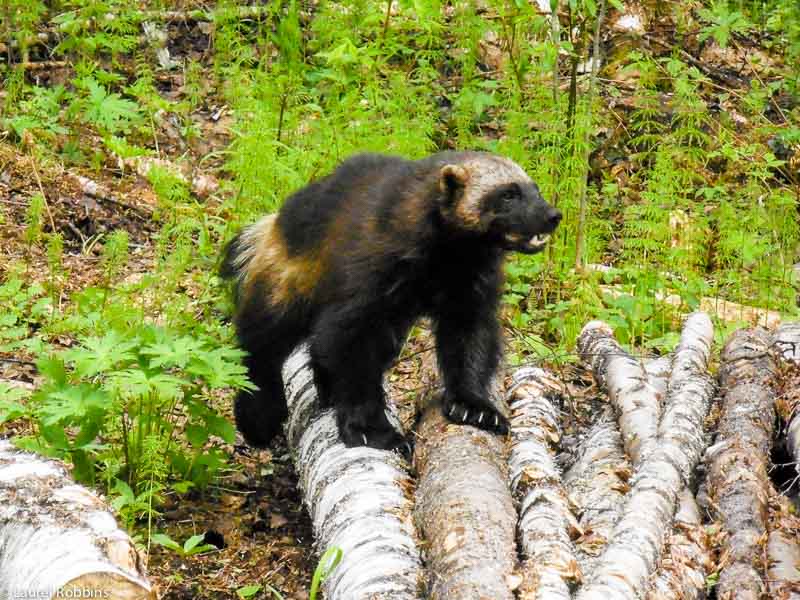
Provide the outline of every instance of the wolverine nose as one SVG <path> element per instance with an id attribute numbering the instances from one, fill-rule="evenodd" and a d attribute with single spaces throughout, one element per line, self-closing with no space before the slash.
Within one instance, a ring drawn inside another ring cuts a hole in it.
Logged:
<path id="1" fill-rule="evenodd" d="M 547 210 L 546 219 L 548 226 L 554 229 L 558 226 L 562 219 L 562 213 L 557 209 L 552 207 Z"/>

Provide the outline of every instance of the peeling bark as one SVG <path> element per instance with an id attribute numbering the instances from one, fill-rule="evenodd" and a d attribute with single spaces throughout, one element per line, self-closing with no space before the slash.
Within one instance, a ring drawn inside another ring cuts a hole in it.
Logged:
<path id="1" fill-rule="evenodd" d="M 562 393 L 562 386 L 551 373 L 539 368 L 522 368 L 514 374 L 512 387 L 508 394 L 510 413 L 510 450 L 509 463 L 512 491 L 519 506 L 517 529 L 521 550 L 525 560 L 522 566 L 522 583 L 518 591 L 519 600 L 569 600 L 572 588 L 580 582 L 581 577 L 572 540 L 582 532 L 572 513 L 569 500 L 562 483 L 561 474 L 555 462 L 555 447 L 560 439 L 559 413 L 548 396 Z"/>
<path id="2" fill-rule="evenodd" d="M 800 322 L 784 323 L 774 332 L 774 343 L 783 360 L 790 365 L 782 381 L 782 392 L 775 406 L 786 428 L 786 442 L 788 450 L 794 460 L 796 469 L 800 474 Z"/>
<path id="3" fill-rule="evenodd" d="M 304 499 L 311 516 L 317 545 L 321 552 L 331 547 L 342 548 L 342 560 L 323 583 L 326 600 L 412 600 L 420 597 L 422 568 L 412 521 L 411 492 L 413 486 L 406 461 L 395 453 L 363 447 L 346 448 L 340 440 L 333 409 L 319 410 L 307 351 L 301 347 L 287 359 L 283 371 L 290 414 L 286 425 L 287 439 L 293 451 Z"/>
<path id="4" fill-rule="evenodd" d="M 679 492 L 687 485 L 704 447 L 703 424 L 713 392 L 713 384 L 705 371 L 698 368 L 703 346 L 697 339 L 711 328 L 707 314 L 690 315 L 685 326 L 678 352 L 683 348 L 688 355 L 682 359 L 674 358 L 680 364 L 676 374 L 673 368 L 663 416 L 657 430 L 657 437 L 645 446 L 629 442 L 634 463 L 640 462 L 621 517 L 614 529 L 611 540 L 599 559 L 590 579 L 577 596 L 578 600 L 604 600 L 608 598 L 636 600 L 643 595 L 656 568 L 675 512 Z M 621 416 L 631 415 L 627 422 L 629 431 L 636 429 L 648 435 L 653 428 L 646 420 L 659 411 L 651 406 L 656 391 L 646 381 L 627 386 L 613 385 L 621 378 L 620 371 L 631 374 L 623 381 L 635 381 L 644 370 L 632 361 L 597 355 L 590 349 L 588 353 L 597 364 L 600 375 L 607 379 L 610 397 L 613 390 L 620 407 Z M 593 343 L 582 345 L 584 349 L 593 347 L 605 354 L 618 352 L 616 343 L 598 341 L 610 338 L 602 333 L 604 326 L 587 326 L 582 334 Z M 635 398 L 648 402 L 647 411 L 638 410 L 639 406 L 626 397 L 626 389 Z"/>
<path id="5" fill-rule="evenodd" d="M 90 589 L 94 596 L 119 600 L 155 600 L 156 594 L 147 580 L 142 562 L 129 536 L 119 528 L 110 510 L 96 494 L 72 481 L 61 463 L 18 451 L 8 441 L 0 440 L 0 598 L 23 598 L 78 597 L 75 593 L 87 594 Z"/>
<path id="6" fill-rule="evenodd" d="M 770 383 L 777 374 L 777 366 L 770 349 L 771 339 L 763 329 L 739 330 L 730 337 L 722 351 L 719 377 L 722 407 L 716 442 L 706 452 L 709 496 L 725 535 L 720 562 L 722 566 L 717 591 L 718 600 L 759 600 L 765 591 L 761 560 L 767 529 L 767 507 L 771 486 L 768 474 L 770 450 L 773 432 L 775 395 Z"/>
<path id="7" fill-rule="evenodd" d="M 661 559 L 661 564 L 646 598 L 650 600 L 688 600 L 704 598 L 707 574 L 711 572 L 713 567 L 710 552 L 710 543 L 700 515 L 696 500 L 687 487 L 680 492 L 678 508 L 674 522 L 673 530 L 668 539 L 665 551 Z"/>
<path id="8" fill-rule="evenodd" d="M 424 410 L 418 430 L 414 459 L 419 475 L 416 498 L 415 519 L 426 542 L 426 564 L 429 570 L 429 597 L 435 600 L 512 600 L 521 579 L 513 573 L 516 565 L 515 531 L 516 515 L 509 487 L 504 441 L 501 437 L 469 426 L 451 424 L 443 417 L 438 402 L 431 402 Z"/>
<path id="9" fill-rule="evenodd" d="M 657 428 L 660 414 L 660 401 L 658 390 L 650 384 L 647 373 L 641 363 L 635 359 L 622 349 L 614 338 L 612 329 L 606 324 L 600 321 L 592 321 L 584 327 L 578 339 L 577 346 L 582 360 L 590 365 L 597 380 L 606 391 L 612 404 L 616 408 L 625 449 L 635 467 L 640 463 L 641 459 L 652 451 L 656 441 Z"/>
<path id="10" fill-rule="evenodd" d="M 667 539 L 660 563 L 647 596 L 648 600 L 694 600 L 704 596 L 706 575 L 712 568 L 708 537 L 702 525 L 698 507 L 694 496 L 688 487 L 684 487 L 679 494 L 673 529 Z M 685 394 L 704 393 L 703 389 L 690 389 L 694 387 L 708 385 L 707 369 L 713 340 L 713 325 L 705 313 L 693 313 L 685 321 L 680 341 L 667 367 L 663 358 L 650 362 L 647 367 L 653 386 L 665 392 L 665 414 L 672 414 L 674 405 L 685 400 Z M 693 443 L 703 445 L 703 441 L 698 439 Z"/>
<path id="11" fill-rule="evenodd" d="M 769 534 L 767 549 L 768 553 L 768 575 L 771 600 L 800 600 L 800 548 L 797 543 L 796 534 L 792 536 L 786 532 L 776 530 Z"/>
<path id="12" fill-rule="evenodd" d="M 770 507 L 770 532 L 767 544 L 767 576 L 770 598 L 776 600 L 800 600 L 800 545 L 798 545 L 798 533 L 800 533 L 800 520 L 793 509 L 790 502 L 785 496 L 775 495 Z"/>
<path id="13" fill-rule="evenodd" d="M 784 360 L 796 363 L 800 363 L 800 322 L 788 322 L 780 325 L 776 330 L 774 334 L 774 342 L 781 355 Z"/>
<path id="14" fill-rule="evenodd" d="M 614 527 L 620 516 L 625 496 L 629 489 L 628 481 L 631 476 L 631 468 L 623 449 L 621 437 L 611 414 L 601 416 L 589 430 L 580 444 L 577 461 L 564 475 L 564 484 L 579 516 L 579 526 L 583 533 L 576 543 L 578 561 L 585 581 L 590 576 L 598 557 L 607 545 Z"/>

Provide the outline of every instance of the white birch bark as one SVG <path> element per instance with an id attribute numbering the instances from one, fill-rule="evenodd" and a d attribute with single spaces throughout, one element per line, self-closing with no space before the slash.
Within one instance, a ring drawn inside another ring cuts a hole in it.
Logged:
<path id="1" fill-rule="evenodd" d="M 778 407 L 780 414 L 786 425 L 786 441 L 789 451 L 795 462 L 795 467 L 800 473 L 800 391 L 797 391 L 800 387 L 800 321 L 781 324 L 776 330 L 773 337 L 775 345 L 784 361 L 795 367 L 787 375 L 784 387 L 786 393 Z"/>
<path id="2" fill-rule="evenodd" d="M 651 452 L 656 441 L 657 430 L 660 414 L 660 401 L 658 390 L 651 385 L 647 373 L 640 361 L 636 360 L 621 348 L 613 336 L 613 332 L 608 325 L 600 321 L 592 321 L 583 328 L 578 338 L 577 347 L 582 360 L 591 366 L 596 379 L 607 392 L 612 405 L 616 408 L 625 449 L 636 469 L 642 458 Z"/>
<path id="3" fill-rule="evenodd" d="M 528 367 L 514 372 L 512 386 L 507 395 L 510 412 L 510 442 L 509 463 L 512 492 L 518 503 L 517 533 L 524 560 L 522 567 L 522 583 L 518 591 L 519 600 L 570 600 L 572 588 L 580 582 L 581 577 L 572 540 L 582 532 L 572 513 L 568 496 L 562 484 L 561 473 L 555 462 L 555 450 L 561 436 L 558 411 L 549 396 L 563 393 L 562 386 L 552 374 L 540 368 Z"/>
<path id="4" fill-rule="evenodd" d="M 93 597 L 120 600 L 155 600 L 156 594 L 146 577 L 143 564 L 129 536 L 120 529 L 106 504 L 93 492 L 72 481 L 61 463 L 16 450 L 7 440 L 0 440 L 0 598 L 34 598 L 76 597 L 79 592 L 86 598 L 90 590 Z"/>
<path id="5" fill-rule="evenodd" d="M 406 461 L 396 453 L 362 447 L 346 448 L 340 440 L 333 409 L 319 410 L 308 354 L 304 347 L 299 347 L 287 360 L 283 369 L 289 412 L 286 428 L 288 442 L 293 451 L 305 502 L 310 513 L 317 546 L 322 552 L 331 547 L 340 547 L 343 559 L 322 584 L 326 600 L 412 600 L 420 597 L 422 568 L 411 513 L 411 495 L 413 487 Z"/>
<path id="6" fill-rule="evenodd" d="M 515 529 L 516 515 L 510 491 L 503 438 L 470 426 L 452 424 L 445 419 L 437 402 L 433 402 L 424 410 L 419 426 L 414 458 L 419 476 L 416 498 L 415 519 L 425 540 L 429 581 L 428 597 L 435 600 L 512 600 L 521 580 L 514 572 L 516 565 Z"/>
<path id="7" fill-rule="evenodd" d="M 702 364 L 704 344 L 697 340 L 710 331 L 710 321 L 705 314 L 690 315 L 684 330 L 678 352 L 683 348 L 688 355 L 681 360 L 676 353 L 677 371 L 673 368 L 663 416 L 657 429 L 657 437 L 644 445 L 628 439 L 634 464 L 638 466 L 621 518 L 615 527 L 610 542 L 600 557 L 589 582 L 578 593 L 577 600 L 604 600 L 608 598 L 635 600 L 643 595 L 657 566 L 676 510 L 678 494 L 688 482 L 704 448 L 703 423 L 713 392 L 713 385 Z M 601 379 L 608 381 L 609 395 L 613 389 L 621 408 L 621 428 L 625 414 L 628 431 L 637 430 L 648 436 L 653 429 L 647 419 L 658 413 L 656 393 L 649 383 L 640 381 L 635 385 L 613 385 L 622 378 L 626 383 L 637 380 L 645 370 L 624 358 L 596 356 L 596 352 L 619 354 L 618 345 L 608 342 L 610 330 L 602 325 L 587 326 L 580 337 L 589 342 L 581 344 L 581 353 L 586 353 L 597 366 Z M 626 389 L 636 398 L 642 399 L 645 388 L 651 389 L 644 397 L 648 410 L 643 411 L 623 393 Z M 618 370 L 630 375 L 624 379 L 613 372 Z"/>
<path id="8" fill-rule="evenodd" d="M 614 527 L 620 516 L 625 496 L 629 489 L 628 482 L 631 476 L 631 467 L 623 449 L 621 437 L 612 414 L 603 414 L 595 423 L 580 442 L 577 460 L 564 476 L 564 483 L 572 503 L 576 506 L 582 535 L 576 542 L 578 560 L 584 580 L 588 580 L 598 557 L 607 545 Z"/>
<path id="9" fill-rule="evenodd" d="M 688 488 L 684 488 L 679 495 L 678 506 L 674 521 L 673 531 L 669 536 L 666 548 L 651 588 L 646 596 L 647 600 L 689 600 L 703 597 L 707 575 L 713 568 L 708 537 L 704 527 L 696 500 Z"/>

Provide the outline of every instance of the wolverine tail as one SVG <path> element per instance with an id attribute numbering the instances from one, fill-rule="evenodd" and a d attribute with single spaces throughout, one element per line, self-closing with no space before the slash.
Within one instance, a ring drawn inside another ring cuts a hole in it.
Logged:
<path id="1" fill-rule="evenodd" d="M 223 251 L 219 272 L 224 279 L 238 279 L 236 293 L 239 294 L 242 282 L 246 279 L 248 273 L 253 267 L 253 260 L 266 239 L 269 237 L 276 215 L 268 215 L 257 222 L 244 228 L 233 238 L 227 243 Z"/>

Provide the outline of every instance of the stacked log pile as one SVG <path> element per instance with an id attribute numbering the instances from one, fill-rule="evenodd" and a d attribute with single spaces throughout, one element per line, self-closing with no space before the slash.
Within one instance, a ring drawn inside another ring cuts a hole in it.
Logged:
<path id="1" fill-rule="evenodd" d="M 785 325 L 772 334 L 760 329 L 742 330 L 731 336 L 720 353 L 717 380 L 711 377 L 713 330 L 709 316 L 699 312 L 687 317 L 678 347 L 668 356 L 639 361 L 616 341 L 609 325 L 589 322 L 577 340 L 578 352 L 594 378 L 600 405 L 586 421 L 565 414 L 568 381 L 541 367 L 522 367 L 509 378 L 506 395 L 511 427 L 507 441 L 471 427 L 451 424 L 442 417 L 433 392 L 414 431 L 417 446 L 411 463 L 392 453 L 362 449 L 346 449 L 339 443 L 330 412 L 315 410 L 311 374 L 300 353 L 284 369 L 292 414 L 287 429 L 321 550 L 336 544 L 344 549 L 344 559 L 326 584 L 327 598 L 393 598 L 559 600 L 700 600 L 712 594 L 719 600 L 800 600 L 800 523 L 790 498 L 780 493 L 770 478 L 772 439 L 779 434 L 791 452 L 798 452 L 800 392 L 800 325 Z M 569 452 L 563 452 L 565 423 L 571 429 Z M 776 409 L 784 422 L 774 429 Z"/>

